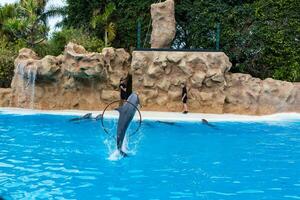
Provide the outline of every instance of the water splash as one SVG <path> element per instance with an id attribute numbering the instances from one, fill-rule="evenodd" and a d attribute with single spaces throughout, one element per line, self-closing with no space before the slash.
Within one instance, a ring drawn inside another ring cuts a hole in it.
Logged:
<path id="1" fill-rule="evenodd" d="M 141 141 L 143 137 L 143 132 L 141 128 L 135 135 L 129 137 L 128 134 L 129 133 L 135 130 L 136 130 L 136 122 L 132 122 L 127 130 L 127 132 L 124 139 L 122 147 L 122 151 L 129 155 L 134 155 L 137 153 L 140 142 Z M 107 147 L 108 153 L 108 158 L 106 159 L 113 161 L 117 161 L 121 159 L 123 157 L 117 149 L 116 141 L 115 137 L 107 137 L 104 141 L 105 146 Z M 112 131 L 116 132 L 116 126 L 118 125 L 115 125 L 114 129 L 110 129 L 110 131 Z"/>

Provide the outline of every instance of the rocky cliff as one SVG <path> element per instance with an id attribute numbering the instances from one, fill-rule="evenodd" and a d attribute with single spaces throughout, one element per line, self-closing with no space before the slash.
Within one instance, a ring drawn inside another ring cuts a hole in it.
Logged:
<path id="1" fill-rule="evenodd" d="M 10 89 L 0 89 L 0 106 L 7 106 L 44 109 L 87 109 L 94 110 L 103 109 L 106 104 L 119 98 L 118 86 L 120 77 L 124 77 L 127 72 L 131 71 L 133 78 L 133 88 L 139 95 L 144 110 L 169 111 L 181 111 L 182 107 L 180 98 L 181 94 L 180 83 L 185 82 L 188 88 L 188 104 L 191 112 L 218 113 L 261 114 L 267 114 L 279 112 L 300 112 L 300 84 L 270 79 L 262 80 L 254 78 L 247 74 L 229 73 L 231 65 L 227 56 L 222 52 L 171 51 L 133 51 L 132 56 L 123 49 L 106 48 L 100 53 L 87 52 L 83 47 L 70 42 L 66 47 L 63 55 L 40 58 L 30 49 L 21 49 L 15 63 L 15 75 Z"/>
<path id="2" fill-rule="evenodd" d="M 91 53 L 86 51 L 82 46 L 70 43 L 65 48 L 64 54 L 56 57 L 52 56 L 47 56 L 41 59 L 30 49 L 24 49 L 20 50 L 19 55 L 15 61 L 15 75 L 12 82 L 11 94 L 6 94 L 10 91 L 6 91 L 5 100 L 1 106 L 9 106 L 44 109 L 100 109 L 108 103 L 119 98 L 118 88 L 120 77 L 124 76 L 128 71 L 130 67 L 130 54 L 123 49 L 106 48 L 100 53 Z"/>
<path id="3" fill-rule="evenodd" d="M 152 30 L 151 39 L 151 48 L 170 48 L 171 44 L 172 43 L 176 33 L 175 9 L 175 7 L 174 0 L 167 0 L 165 1 L 160 3 L 152 4 L 151 7 Z"/>
<path id="4" fill-rule="evenodd" d="M 141 101 L 145 109 L 150 110 L 179 111 L 183 108 L 180 101 L 181 93 L 180 83 L 184 82 L 188 85 L 189 106 L 191 111 L 195 112 L 214 113 L 264 114 L 280 112 L 300 112 L 300 84 L 270 79 L 262 80 L 250 76 L 250 75 L 237 73 L 233 74 L 228 72 L 231 66 L 228 58 L 224 53 L 220 52 L 172 51 L 134 51 L 131 68 L 134 76 L 134 89 L 140 93 Z"/>

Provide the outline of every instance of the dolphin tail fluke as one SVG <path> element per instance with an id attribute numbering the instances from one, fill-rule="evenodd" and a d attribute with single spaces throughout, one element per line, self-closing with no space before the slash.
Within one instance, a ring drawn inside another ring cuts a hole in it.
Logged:
<path id="1" fill-rule="evenodd" d="M 121 150 L 120 149 L 120 154 L 124 157 L 128 157 L 128 154 L 127 154 Z"/>

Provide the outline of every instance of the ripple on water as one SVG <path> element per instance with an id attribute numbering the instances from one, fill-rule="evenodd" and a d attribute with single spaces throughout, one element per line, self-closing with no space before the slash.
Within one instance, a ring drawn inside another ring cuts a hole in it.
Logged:
<path id="1" fill-rule="evenodd" d="M 262 190 L 249 189 L 247 190 L 243 190 L 236 192 L 239 194 L 255 194 L 264 193 L 264 191 Z"/>
<path id="2" fill-rule="evenodd" d="M 125 187 L 108 187 L 107 189 L 111 191 L 116 191 L 125 192 L 129 191 L 129 189 Z"/>
<path id="3" fill-rule="evenodd" d="M 133 174 L 138 173 L 143 173 L 145 171 L 141 170 L 130 170 L 127 172 L 131 173 L 135 173 Z"/>
<path id="4" fill-rule="evenodd" d="M 96 177 L 94 176 L 74 176 L 77 178 L 83 180 L 96 180 Z"/>
<path id="5" fill-rule="evenodd" d="M 233 196 L 237 194 L 235 193 L 222 192 L 214 191 L 205 191 L 200 193 L 205 194 L 214 194 L 224 196 Z"/>
<path id="6" fill-rule="evenodd" d="M 284 198 L 295 199 L 300 199 L 300 196 L 292 195 L 285 195 Z"/>
<path id="7" fill-rule="evenodd" d="M 6 160 L 14 164 L 26 163 L 26 161 L 18 160 L 12 159 L 8 159 Z M 33 160 L 33 159 L 32 158 L 32 160 Z"/>
<path id="8" fill-rule="evenodd" d="M 170 198 L 191 198 L 193 195 L 193 193 L 187 192 L 170 192 Z"/>
<path id="9" fill-rule="evenodd" d="M 68 169 L 64 167 L 46 167 L 45 169 L 53 171 L 61 171 L 67 173 L 79 173 L 81 172 L 77 169 Z"/>
<path id="10" fill-rule="evenodd" d="M 8 168 L 12 168 L 16 165 L 11 164 L 7 164 L 7 163 L 0 162 L 0 167 Z"/>
<path id="11" fill-rule="evenodd" d="M 282 191 L 282 188 L 268 188 L 268 190 L 275 191 Z"/>
<path id="12" fill-rule="evenodd" d="M 129 177 L 132 178 L 137 179 L 141 178 L 145 178 L 149 177 L 142 174 L 138 174 L 140 175 L 133 175 Z"/>
<path id="13" fill-rule="evenodd" d="M 27 168 L 18 166 L 13 168 L 20 171 L 29 172 L 39 172 L 42 170 L 38 169 L 37 169 L 29 167 Z"/>

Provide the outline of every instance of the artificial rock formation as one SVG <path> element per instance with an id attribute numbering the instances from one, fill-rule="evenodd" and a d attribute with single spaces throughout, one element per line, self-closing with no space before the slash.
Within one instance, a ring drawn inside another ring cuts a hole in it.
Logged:
<path id="1" fill-rule="evenodd" d="M 6 107 L 10 106 L 11 98 L 12 91 L 11 88 L 0 88 L 0 107 L 3 106 L 1 107 Z"/>
<path id="2" fill-rule="evenodd" d="M 118 86 L 120 77 L 124 77 L 127 72 L 131 71 L 133 78 L 133 90 L 138 93 L 144 110 L 167 111 L 182 111 L 180 83 L 185 82 L 188 88 L 188 104 L 191 112 L 216 113 L 261 114 L 267 114 L 281 112 L 300 112 L 300 83 L 293 83 L 271 79 L 262 80 L 246 74 L 234 73 L 229 72 L 231 65 L 227 56 L 222 52 L 171 51 L 133 51 L 131 65 L 130 64 L 130 55 L 123 49 L 106 48 L 100 53 L 87 52 L 82 46 L 70 43 L 66 47 L 63 55 L 40 58 L 30 49 L 21 49 L 15 63 L 15 74 L 10 89 L 0 89 L 0 107 L 8 106 L 43 109 L 78 109 L 101 110 L 109 103 L 119 99 L 119 91 Z"/>
<path id="3" fill-rule="evenodd" d="M 109 102 L 119 99 L 118 91 L 119 78 L 125 76 L 130 67 L 130 54 L 123 49 L 106 48 L 100 53 L 92 53 L 88 52 L 81 46 L 70 42 L 65 49 L 64 54 L 56 57 L 52 56 L 46 56 L 40 60 L 33 51 L 29 49 L 21 49 L 19 55 L 15 61 L 15 75 L 12 82 L 12 86 L 11 99 L 9 103 L 12 106 L 29 108 L 50 109 L 100 109 Z"/>
<path id="4" fill-rule="evenodd" d="M 199 52 L 177 51 L 133 51 L 132 67 L 132 71 L 134 78 L 134 89 L 139 92 L 144 109 L 151 110 L 178 111 L 182 110 L 180 83 L 185 82 L 188 88 L 189 104 L 190 110 L 194 112 L 215 113 L 263 114 L 267 114 L 279 112 L 300 112 L 300 84 L 270 79 L 262 80 L 246 74 L 232 73 L 228 72 L 231 66 L 228 58 L 223 52 Z"/>
<path id="5" fill-rule="evenodd" d="M 151 48 L 170 48 L 172 42 L 175 36 L 176 31 L 175 10 L 174 0 L 166 0 L 165 2 L 153 4 L 151 6 L 152 29 L 151 40 Z"/>

